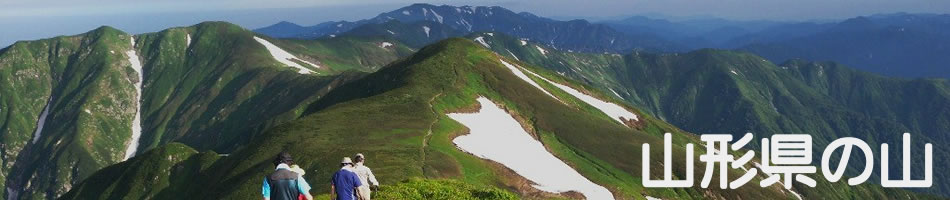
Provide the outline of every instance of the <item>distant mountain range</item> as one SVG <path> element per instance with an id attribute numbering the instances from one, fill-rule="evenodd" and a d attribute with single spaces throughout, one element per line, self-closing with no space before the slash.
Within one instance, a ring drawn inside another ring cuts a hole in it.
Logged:
<path id="1" fill-rule="evenodd" d="M 778 63 L 797 58 L 810 60 L 835 61 L 863 70 L 884 75 L 913 78 L 918 77 L 950 77 L 950 69 L 947 65 L 950 51 L 950 27 L 950 15 L 916 14 L 903 13 L 858 17 L 837 22 L 738 21 L 715 18 L 706 18 L 677 21 L 639 17 L 593 23 L 582 20 L 560 21 L 544 18 L 528 13 L 516 13 L 500 7 L 440 6 L 425 4 L 413 4 L 369 19 L 352 22 L 327 22 L 307 27 L 285 22 L 254 30 L 259 33 L 278 38 L 316 38 L 349 34 L 362 35 L 388 35 L 381 31 L 417 47 L 444 39 L 476 32 L 498 32 L 538 42 L 560 50 L 593 53 L 627 53 L 633 51 L 668 52 L 683 52 L 705 48 L 735 49 L 753 52 Z M 404 31 L 398 32 L 391 29 L 399 29 L 422 33 L 423 27 L 441 27 L 443 35 L 424 37 Z M 397 20 L 401 25 L 390 23 Z"/>
<path id="2" fill-rule="evenodd" d="M 836 24 L 816 26 L 813 33 L 784 38 L 778 38 L 742 45 L 739 49 L 753 52 L 776 62 L 797 58 L 812 60 L 835 61 L 863 70 L 884 75 L 913 78 L 917 77 L 946 78 L 950 77 L 950 42 L 950 15 L 928 15 L 894 14 L 852 18 Z M 806 29 L 799 27 L 778 27 L 784 30 L 797 29 Z M 762 38 L 767 34 L 759 34 L 755 37 Z"/>
<path id="3" fill-rule="evenodd" d="M 381 14 L 373 18 L 352 22 L 344 21 L 323 23 L 313 26 L 305 27 L 287 22 L 281 22 L 277 24 L 255 30 L 255 32 L 279 38 L 309 38 L 330 37 L 345 34 L 349 31 L 364 25 L 384 24 L 391 21 L 396 21 L 406 24 L 413 24 L 423 21 L 435 22 L 441 26 L 452 29 L 456 32 L 465 34 L 473 32 L 490 31 L 499 32 L 540 42 L 555 48 L 587 52 L 623 52 L 632 50 L 675 51 L 685 49 L 677 45 L 658 38 L 638 37 L 629 37 L 625 34 L 603 24 L 594 24 L 584 20 L 559 21 L 537 16 L 526 12 L 516 13 L 504 8 L 495 6 L 490 7 L 476 6 L 438 6 L 427 4 L 415 4 Z M 432 40 L 425 44 L 434 42 L 439 40 Z M 417 30 L 423 30 L 419 26 Z"/>

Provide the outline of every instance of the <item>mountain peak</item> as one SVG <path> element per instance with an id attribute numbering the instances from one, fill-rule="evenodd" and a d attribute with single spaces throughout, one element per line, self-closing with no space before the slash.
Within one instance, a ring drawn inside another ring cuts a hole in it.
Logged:
<path id="1" fill-rule="evenodd" d="M 445 50 L 453 49 L 454 50 L 458 50 L 476 48 L 481 48 L 481 45 L 478 44 L 471 40 L 459 37 L 452 37 L 454 38 L 449 38 L 438 42 L 428 46 L 419 51 L 421 52 L 425 49 L 432 48 L 436 49 Z M 484 51 L 487 53 L 488 51 Z"/>
<path id="2" fill-rule="evenodd" d="M 223 21 L 207 21 L 194 25 L 194 27 L 220 27 L 225 28 L 223 27 L 230 28 L 235 28 L 244 29 L 244 28 L 238 25 L 229 22 Z"/>
<path id="3" fill-rule="evenodd" d="M 452 14 L 466 14 L 470 15 L 483 13 L 492 14 L 495 12 L 503 11 L 515 13 L 505 8 L 498 6 L 477 6 L 465 5 L 461 6 L 443 5 L 436 5 L 425 3 L 416 3 L 388 12 L 390 14 L 398 14 L 410 16 L 420 14 L 424 16 L 429 15 L 439 15 L 432 12 L 438 12 Z"/>
<path id="4" fill-rule="evenodd" d="M 414 3 L 410 5 L 402 8 L 403 9 L 413 7 L 436 7 L 436 5 L 425 3 Z M 445 6 L 447 5 L 442 5 Z"/>
<path id="5" fill-rule="evenodd" d="M 125 32 L 110 26 L 104 25 L 105 26 L 101 26 L 86 33 L 89 34 L 105 34 L 109 33 L 124 34 Z"/>
<path id="6" fill-rule="evenodd" d="M 281 26 L 298 27 L 304 27 L 302 26 L 291 22 L 285 21 L 281 21 L 271 26 Z"/>
<path id="7" fill-rule="evenodd" d="M 839 24 L 838 26 L 843 27 L 862 27 L 871 26 L 875 23 L 868 17 L 861 16 L 859 17 L 851 18 L 844 21 Z"/>

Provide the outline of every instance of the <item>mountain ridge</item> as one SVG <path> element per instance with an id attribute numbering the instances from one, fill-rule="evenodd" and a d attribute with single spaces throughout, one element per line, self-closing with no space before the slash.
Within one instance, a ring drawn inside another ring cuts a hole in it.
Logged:
<path id="1" fill-rule="evenodd" d="M 429 4 L 413 4 L 408 6 L 380 14 L 373 18 L 350 22 L 346 21 L 322 23 L 314 26 L 308 27 L 309 31 L 294 37 L 303 38 L 310 38 L 340 35 L 357 27 L 372 24 L 381 24 L 393 20 L 409 24 L 421 21 L 431 21 L 446 25 L 457 31 L 467 33 L 486 31 L 498 31 L 543 42 L 550 46 L 587 52 L 600 52 L 607 51 L 614 52 L 627 51 L 633 49 L 646 49 L 662 51 L 669 51 L 679 48 L 678 45 L 656 38 L 632 38 L 605 25 L 591 23 L 585 20 L 559 21 L 537 16 L 526 12 L 516 13 L 499 6 L 451 6 L 447 5 L 437 6 Z M 276 27 L 270 26 L 256 30 L 267 32 Z"/>

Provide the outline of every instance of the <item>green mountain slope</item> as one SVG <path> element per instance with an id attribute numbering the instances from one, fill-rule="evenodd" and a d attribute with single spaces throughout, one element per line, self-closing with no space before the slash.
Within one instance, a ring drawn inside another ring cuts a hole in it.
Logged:
<path id="1" fill-rule="evenodd" d="M 249 141 L 264 130 L 299 117 L 307 106 L 338 85 L 365 75 L 356 71 L 371 71 L 412 51 L 395 41 L 393 47 L 381 48 L 382 39 L 362 38 L 345 38 L 310 41 L 285 41 L 263 38 L 297 57 L 293 62 L 316 71 L 317 75 L 301 75 L 276 59 L 252 32 L 232 24 L 220 22 L 208 22 L 189 27 L 176 28 L 134 36 L 106 26 L 84 34 L 43 40 L 19 42 L 0 51 L 0 138 L 3 163 L 0 170 L 5 197 L 9 199 L 31 198 L 50 199 L 60 196 L 97 170 L 124 160 L 130 155 L 173 142 L 180 142 L 202 151 L 230 152 Z M 140 118 L 140 127 L 132 125 Z"/>
<path id="2" fill-rule="evenodd" d="M 750 132 L 761 138 L 783 133 L 805 133 L 813 135 L 816 149 L 814 157 L 820 158 L 820 151 L 832 140 L 843 137 L 855 137 L 865 140 L 879 157 L 880 143 L 901 144 L 901 133 L 913 133 L 914 179 L 923 178 L 923 143 L 943 144 L 949 142 L 946 134 L 950 129 L 950 82 L 943 79 L 906 79 L 890 78 L 859 71 L 831 62 L 811 62 L 793 60 L 777 66 L 758 56 L 746 53 L 708 49 L 679 54 L 656 54 L 636 52 L 627 55 L 613 54 L 588 54 L 564 52 L 498 34 L 491 36 L 483 33 L 467 36 L 471 38 L 481 37 L 498 54 L 543 67 L 593 86 L 604 92 L 628 102 L 677 126 L 694 133 L 726 133 L 738 136 Z M 943 181 L 949 174 L 938 171 L 934 175 L 935 185 L 925 191 L 942 194 L 950 185 Z M 947 149 L 935 148 L 935 167 L 949 164 Z M 848 175 L 857 176 L 856 168 L 863 165 L 864 159 L 854 154 Z M 900 157 L 899 150 L 892 147 L 890 158 Z M 900 167 L 894 164 L 891 174 L 898 174 Z M 753 140 L 750 147 L 758 149 L 758 140 Z M 877 182 L 881 179 L 876 174 L 870 181 Z M 874 174 L 880 170 L 877 163 Z"/>
<path id="3" fill-rule="evenodd" d="M 67 199 L 171 199 L 180 198 L 179 194 L 166 192 L 172 190 L 195 190 L 201 188 L 193 187 L 189 181 L 189 177 L 200 174 L 209 167 L 206 163 L 211 163 L 220 158 L 218 154 L 211 152 L 199 153 L 195 150 L 181 143 L 171 143 L 154 149 L 137 156 L 129 161 L 107 167 L 98 171 L 86 181 L 104 183 L 111 182 L 122 183 L 113 185 L 101 184 L 83 184 L 74 188 L 62 198 Z M 141 168 L 132 168 L 127 166 L 144 166 Z M 155 178 L 144 179 L 140 177 L 155 177 Z M 97 194 L 86 191 L 99 191 Z"/>
<path id="4" fill-rule="evenodd" d="M 422 49 L 417 53 L 362 78 L 339 87 L 308 107 L 305 116 L 271 129 L 229 155 L 215 159 L 201 159 L 200 164 L 186 164 L 184 168 L 201 173 L 187 176 L 187 182 L 203 186 L 200 190 L 166 187 L 156 194 L 179 194 L 181 198 L 216 199 L 236 199 L 259 198 L 261 178 L 272 170 L 271 157 L 285 150 L 293 153 L 298 163 L 308 172 L 306 176 L 317 194 L 328 193 L 327 177 L 338 169 L 337 163 L 341 157 L 361 152 L 368 156 L 368 163 L 384 185 L 383 194 L 409 194 L 405 185 L 397 184 L 407 179 L 411 183 L 420 179 L 454 179 L 473 187 L 500 187 L 517 193 L 523 198 L 574 198 L 578 193 L 551 194 L 534 189 L 525 179 L 498 163 L 485 160 L 459 150 L 453 143 L 454 138 L 468 133 L 468 128 L 445 115 L 449 113 L 468 112 L 478 108 L 474 98 L 484 96 L 499 104 L 519 121 L 528 133 L 545 145 L 546 149 L 591 181 L 608 189 L 619 199 L 642 199 L 646 196 L 666 198 L 795 199 L 793 194 L 777 185 L 766 188 L 750 185 L 734 190 L 711 188 L 662 188 L 646 189 L 641 186 L 641 144 L 652 144 L 651 158 L 661 158 L 662 133 L 673 132 L 674 154 L 682 158 L 685 142 L 700 144 L 697 137 L 630 107 L 622 106 L 638 115 L 636 123 L 622 124 L 573 96 L 538 77 L 533 78 L 550 96 L 519 78 L 500 62 L 504 61 L 520 66 L 522 71 L 538 73 L 542 77 L 612 102 L 617 101 L 593 88 L 557 75 L 553 72 L 501 57 L 473 42 L 461 39 L 449 39 Z M 103 172 L 76 187 L 89 189 L 71 191 L 64 197 L 101 199 L 109 197 L 108 188 L 120 188 L 124 181 L 103 182 L 116 174 Z M 914 194 L 899 190 L 886 191 L 878 187 L 863 186 L 854 188 L 850 196 L 829 196 L 829 198 L 884 198 L 889 194 L 905 196 Z M 122 171 L 150 170 L 145 157 L 138 157 L 120 164 Z M 652 159 L 653 178 L 661 176 L 662 159 Z M 677 176 L 682 176 L 683 160 L 673 159 Z M 825 186 L 823 192 L 841 189 L 839 185 Z M 730 177 L 741 175 L 742 170 L 730 170 Z M 156 178 L 160 180 L 174 180 L 182 176 Z M 144 192 L 132 196 L 157 196 Z M 762 177 L 757 175 L 751 183 L 757 183 Z M 703 168 L 697 164 L 697 173 L 702 174 Z M 696 154 L 702 154 L 705 149 L 697 148 Z"/>
<path id="5" fill-rule="evenodd" d="M 135 114 L 135 91 L 130 81 L 136 79 L 123 52 L 128 49 L 129 40 L 119 31 L 106 26 L 77 37 L 62 37 L 34 42 L 16 44 L 3 50 L 1 63 L 4 79 L 3 106 L 4 118 L 0 122 L 3 126 L 4 160 L 3 174 L 7 190 L 33 187 L 44 188 L 39 197 L 47 191 L 51 193 L 65 193 L 72 185 L 71 178 L 87 176 L 100 167 L 120 161 L 124 157 L 125 142 L 130 136 L 131 131 L 129 126 Z M 34 134 L 39 116 L 46 106 L 50 106 L 43 131 Z M 39 174 L 39 178 L 29 186 L 23 184 L 35 174 Z M 109 135 L 98 135 L 102 132 L 116 133 Z M 7 193 L 15 198 L 17 191 Z M 95 146 L 83 145 L 96 142 Z"/>

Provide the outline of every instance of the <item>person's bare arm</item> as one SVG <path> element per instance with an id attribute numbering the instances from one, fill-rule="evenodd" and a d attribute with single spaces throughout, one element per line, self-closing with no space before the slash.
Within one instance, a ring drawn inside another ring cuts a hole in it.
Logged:
<path id="1" fill-rule="evenodd" d="M 331 185 L 330 196 L 331 200 L 335 198 L 333 198 L 335 194 L 335 187 L 332 183 Z"/>

